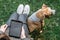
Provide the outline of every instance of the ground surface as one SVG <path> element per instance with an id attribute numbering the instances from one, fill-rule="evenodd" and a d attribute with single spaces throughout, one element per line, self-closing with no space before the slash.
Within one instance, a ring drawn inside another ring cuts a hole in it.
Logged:
<path id="1" fill-rule="evenodd" d="M 51 8 L 56 10 L 56 14 L 55 15 L 50 17 L 49 19 L 45 19 L 45 21 L 44 32 L 41 34 L 40 34 L 36 32 L 34 32 L 31 34 L 34 39 L 35 37 L 35 40 L 37 40 L 38 37 L 43 39 L 46 40 L 60 40 L 60 0 L 0 0 L 0 25 L 5 24 L 9 17 L 12 13 L 14 10 L 15 12 L 19 4 L 25 4 L 23 5 L 28 4 L 29 4 L 31 8 L 30 15 L 34 12 L 40 8 L 41 8 L 42 4 L 44 3 L 51 7 Z M 36 36 L 33 36 L 34 35 Z"/>

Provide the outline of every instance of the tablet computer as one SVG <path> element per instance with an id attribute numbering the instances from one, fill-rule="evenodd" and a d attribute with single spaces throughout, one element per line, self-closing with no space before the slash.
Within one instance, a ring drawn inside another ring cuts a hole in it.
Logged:
<path id="1" fill-rule="evenodd" d="M 20 38 L 22 28 L 22 24 L 24 24 L 20 21 L 14 20 L 11 20 L 11 23 L 9 29 L 9 36 L 13 37 Z"/>

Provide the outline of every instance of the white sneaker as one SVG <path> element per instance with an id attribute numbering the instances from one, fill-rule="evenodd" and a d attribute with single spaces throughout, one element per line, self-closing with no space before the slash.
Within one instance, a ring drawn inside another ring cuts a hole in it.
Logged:
<path id="1" fill-rule="evenodd" d="M 17 9 L 17 12 L 19 15 L 22 14 L 24 7 L 24 5 L 22 4 L 20 4 Z"/>
<path id="2" fill-rule="evenodd" d="M 30 6 L 29 5 L 25 5 L 23 14 L 27 14 L 28 15 L 30 11 Z"/>

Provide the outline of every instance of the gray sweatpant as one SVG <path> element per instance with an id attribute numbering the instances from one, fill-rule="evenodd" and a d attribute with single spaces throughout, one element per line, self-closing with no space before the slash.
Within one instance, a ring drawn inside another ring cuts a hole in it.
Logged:
<path id="1" fill-rule="evenodd" d="M 24 26 L 26 36 L 29 37 L 29 32 L 26 24 L 25 24 L 27 20 L 26 20 L 28 16 L 29 15 L 25 14 L 18 15 L 16 12 L 12 14 L 8 20 L 6 24 L 8 25 L 8 28 L 6 32 L 9 36 L 9 28 L 11 20 L 16 20 L 24 22 L 23 23 L 23 28 Z M 12 37 L 9 39 L 14 40 L 20 40 L 20 39 Z M 21 26 L 20 29 L 22 28 Z"/>

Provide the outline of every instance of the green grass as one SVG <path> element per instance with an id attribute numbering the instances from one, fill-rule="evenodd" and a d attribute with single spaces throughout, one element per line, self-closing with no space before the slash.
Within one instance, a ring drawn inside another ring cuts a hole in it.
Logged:
<path id="1" fill-rule="evenodd" d="M 30 15 L 34 12 L 41 8 L 42 4 L 44 3 L 51 7 L 51 8 L 56 10 L 56 14 L 55 15 L 50 17 L 49 19 L 45 19 L 45 21 L 44 32 L 41 34 L 37 33 L 39 32 L 34 32 L 31 34 L 34 39 L 35 37 L 35 40 L 37 40 L 38 37 L 43 39 L 44 40 L 60 40 L 60 0 L 0 0 L 0 25 L 5 24 L 9 17 L 12 13 L 10 13 L 16 11 L 17 8 L 19 4 L 25 4 L 23 5 L 28 4 L 29 4 L 31 9 L 30 14 Z M 35 35 L 35 36 L 34 37 L 34 35 Z"/>

